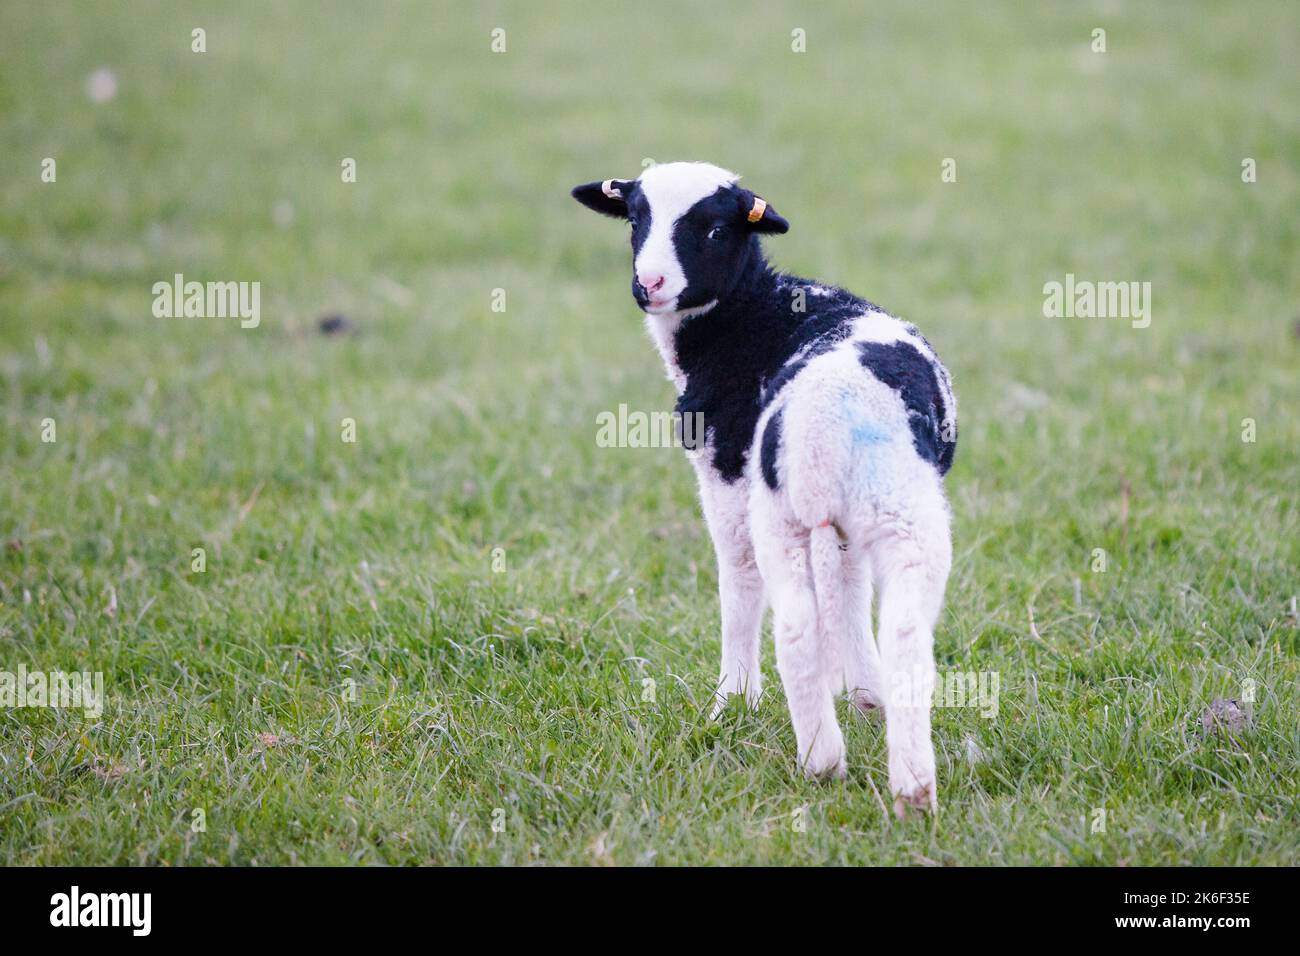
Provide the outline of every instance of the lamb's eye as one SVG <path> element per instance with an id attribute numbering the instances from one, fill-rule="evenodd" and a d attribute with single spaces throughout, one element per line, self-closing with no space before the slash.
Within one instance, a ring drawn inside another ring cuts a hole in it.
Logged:
<path id="1" fill-rule="evenodd" d="M 710 240 L 716 241 L 722 238 L 725 233 L 725 227 L 720 225 L 714 227 L 708 232 L 707 237 Z"/>

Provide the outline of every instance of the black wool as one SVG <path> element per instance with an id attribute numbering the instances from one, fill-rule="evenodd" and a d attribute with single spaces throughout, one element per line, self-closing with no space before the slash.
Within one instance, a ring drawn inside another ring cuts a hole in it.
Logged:
<path id="1" fill-rule="evenodd" d="M 947 409 L 932 363 L 915 347 L 905 342 L 882 343 L 874 342 L 858 342 L 860 361 L 879 381 L 897 390 L 907 410 L 915 448 L 921 457 L 935 465 L 940 475 L 945 475 L 951 466 L 956 447 L 955 434 L 952 441 L 945 440 L 944 429 L 947 422 Z"/>
<path id="2" fill-rule="evenodd" d="M 701 412 L 713 454 L 713 464 L 724 480 L 732 483 L 741 477 L 760 413 L 811 357 L 828 350 L 849 334 L 852 321 L 875 307 L 852 294 L 773 271 L 764 257 L 757 237 L 751 237 L 737 282 L 732 293 L 709 312 L 684 321 L 674 338 L 677 361 L 687 380 L 676 407 L 680 414 Z M 787 367 L 787 362 L 806 347 L 805 356 Z"/>

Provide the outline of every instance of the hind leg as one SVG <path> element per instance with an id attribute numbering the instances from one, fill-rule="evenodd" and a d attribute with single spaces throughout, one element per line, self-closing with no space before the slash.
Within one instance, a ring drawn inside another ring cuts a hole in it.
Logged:
<path id="1" fill-rule="evenodd" d="M 809 531 L 797 522 L 771 514 L 774 503 L 763 509 L 768 514 L 756 516 L 754 535 L 757 558 L 772 605 L 777 662 L 797 741 L 799 764 L 809 778 L 843 777 L 846 772 L 845 747 L 835 714 L 834 699 L 825 664 L 830 649 L 822 647 L 809 553 Z"/>
<path id="2" fill-rule="evenodd" d="M 887 681 L 885 712 L 890 784 L 898 817 L 905 817 L 908 809 L 932 810 L 937 807 L 935 758 L 931 735 L 931 707 L 935 675 L 933 652 L 933 630 L 939 615 L 952 555 L 945 513 L 925 516 L 902 530 L 892 531 L 872 543 L 871 558 L 881 590 L 880 653 Z"/>
<path id="3" fill-rule="evenodd" d="M 846 634 L 842 635 L 839 658 L 842 664 L 844 689 L 850 701 L 864 714 L 879 714 L 885 700 L 885 685 L 882 662 L 872 631 L 872 585 L 870 568 L 865 550 L 850 544 L 843 555 L 843 569 Z"/>

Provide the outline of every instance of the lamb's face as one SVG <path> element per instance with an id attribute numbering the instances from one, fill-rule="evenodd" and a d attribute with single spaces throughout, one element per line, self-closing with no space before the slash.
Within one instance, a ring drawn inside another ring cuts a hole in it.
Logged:
<path id="1" fill-rule="evenodd" d="M 789 224 L 751 192 L 736 186 L 737 175 L 705 163 L 671 163 L 649 167 L 638 180 L 612 180 L 581 185 L 573 190 L 574 198 L 600 212 L 630 220 L 633 257 L 632 293 L 638 305 L 650 315 L 705 312 L 730 295 L 755 248 L 759 232 L 784 233 Z"/>

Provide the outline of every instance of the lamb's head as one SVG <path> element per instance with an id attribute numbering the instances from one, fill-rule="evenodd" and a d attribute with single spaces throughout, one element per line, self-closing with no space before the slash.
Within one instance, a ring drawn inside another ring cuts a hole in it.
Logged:
<path id="1" fill-rule="evenodd" d="M 632 294 L 640 308 L 653 316 L 671 313 L 698 314 L 729 298 L 747 265 L 758 253 L 758 234 L 787 232 L 789 224 L 762 199 L 737 185 L 738 175 L 707 163 L 670 163 L 649 166 L 636 180 L 605 180 L 578 186 L 572 192 L 573 197 L 595 211 L 630 221 L 633 256 Z"/>

